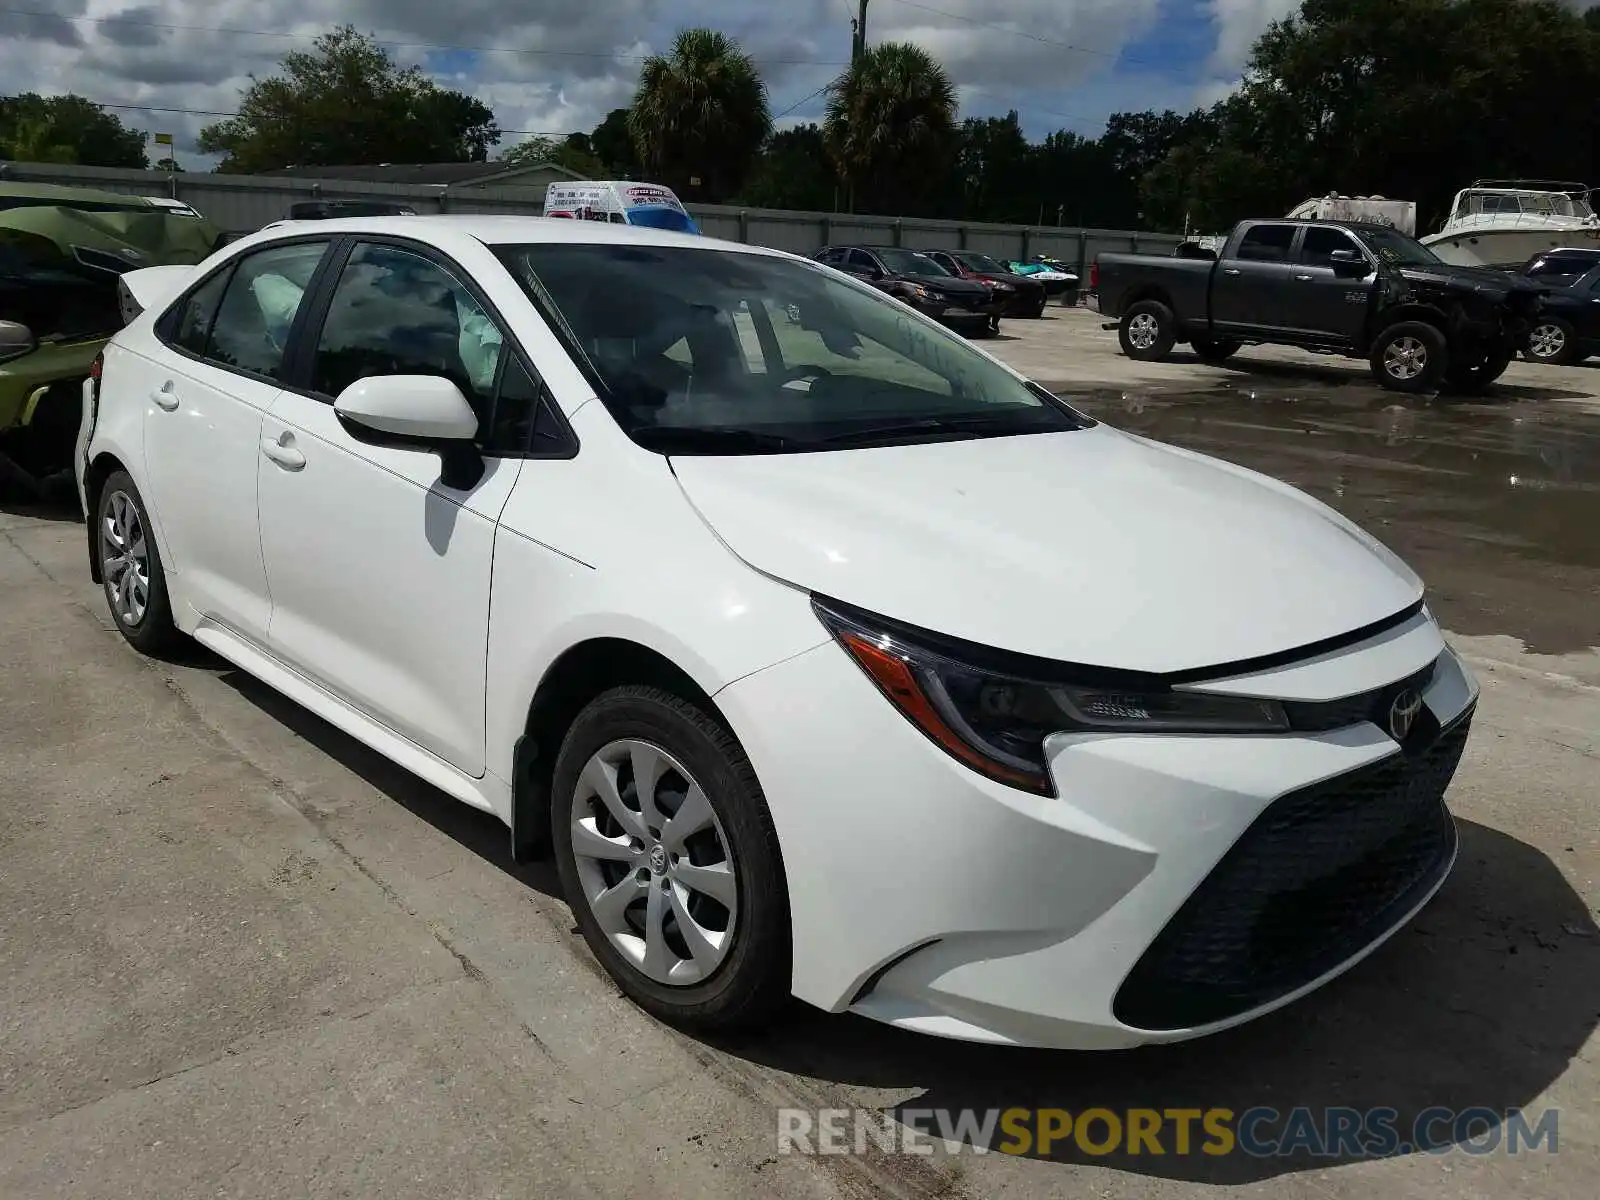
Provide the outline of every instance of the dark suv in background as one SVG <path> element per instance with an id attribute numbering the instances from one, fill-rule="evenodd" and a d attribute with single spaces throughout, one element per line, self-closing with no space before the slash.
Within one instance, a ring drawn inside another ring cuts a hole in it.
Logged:
<path id="1" fill-rule="evenodd" d="M 1556 365 L 1574 365 L 1600 353 L 1600 251 L 1578 250 L 1559 250 L 1547 253 L 1543 258 L 1555 259 L 1557 255 L 1574 256 L 1557 260 L 1551 269 L 1531 274 L 1535 281 L 1548 286 L 1539 315 L 1535 320 L 1523 356 L 1530 361 Z M 1571 274 L 1573 268 L 1581 268 L 1581 274 Z"/>
<path id="2" fill-rule="evenodd" d="M 1558 248 L 1545 251 L 1535 255 L 1524 264 L 1518 273 L 1533 279 L 1547 287 L 1566 287 L 1574 284 L 1589 271 L 1600 264 L 1600 249 L 1576 248 Z"/>
<path id="3" fill-rule="evenodd" d="M 957 331 L 984 337 L 998 332 L 1005 301 L 991 287 L 955 276 L 925 255 L 902 248 L 852 245 L 827 247 L 812 256 L 817 261 L 857 277 Z"/>

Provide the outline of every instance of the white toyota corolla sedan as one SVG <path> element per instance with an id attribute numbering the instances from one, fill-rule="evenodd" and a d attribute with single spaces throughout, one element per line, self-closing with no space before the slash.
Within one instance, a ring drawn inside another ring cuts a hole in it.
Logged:
<path id="1" fill-rule="evenodd" d="M 695 1029 L 758 1023 L 789 997 L 944 1037 L 1059 1047 L 1113 1047 L 1205 1035 L 1287 1004 L 1352 966 L 1408 922 L 1447 877 L 1458 843 L 1443 797 L 1462 752 L 1479 689 L 1427 610 L 1420 579 L 1370 535 L 1285 483 L 1100 425 L 932 320 L 833 269 L 780 252 L 646 230 L 523 218 L 400 217 L 285 225 L 235 241 L 198 267 L 152 268 L 122 278 L 127 319 L 86 387 L 80 478 L 92 571 L 126 640 L 149 653 L 187 635 L 446 792 L 505 821 L 517 856 L 551 853 L 587 944 L 621 987 L 652 1015 Z"/>

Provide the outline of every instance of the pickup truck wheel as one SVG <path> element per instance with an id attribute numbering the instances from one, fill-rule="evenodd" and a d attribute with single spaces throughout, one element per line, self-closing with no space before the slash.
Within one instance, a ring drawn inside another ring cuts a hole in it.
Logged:
<path id="1" fill-rule="evenodd" d="M 1219 364 L 1225 362 L 1241 348 L 1242 342 L 1233 339 L 1194 338 L 1191 342 L 1191 346 L 1198 358 L 1203 362 L 1210 364 Z"/>
<path id="2" fill-rule="evenodd" d="M 1531 330 L 1528 346 L 1524 353 L 1529 361 L 1557 365 L 1563 365 L 1578 361 L 1576 332 L 1569 323 L 1558 317 L 1545 317 Z"/>
<path id="3" fill-rule="evenodd" d="M 1479 394 L 1486 390 L 1491 384 L 1502 376 L 1512 360 L 1513 352 L 1508 349 L 1491 351 L 1482 362 L 1469 366 L 1458 364 L 1450 366 L 1446 373 L 1446 378 L 1453 390 L 1465 394 Z"/>
<path id="4" fill-rule="evenodd" d="M 1432 325 L 1418 321 L 1401 321 L 1384 330 L 1374 342 L 1369 365 L 1378 381 L 1385 389 L 1414 394 L 1436 391 L 1445 373 L 1448 353 L 1446 340 L 1442 332 Z"/>
<path id="5" fill-rule="evenodd" d="M 1124 354 L 1129 358 L 1141 361 L 1153 361 L 1166 359 L 1176 342 L 1176 322 L 1172 310 L 1160 301 L 1148 300 L 1133 304 L 1124 314 L 1119 325 L 1119 341 Z"/>

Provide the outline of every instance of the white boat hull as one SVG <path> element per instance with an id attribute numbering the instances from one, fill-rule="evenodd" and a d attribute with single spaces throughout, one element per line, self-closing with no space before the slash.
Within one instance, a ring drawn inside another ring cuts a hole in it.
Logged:
<path id="1" fill-rule="evenodd" d="M 1539 227 L 1467 229 L 1430 235 L 1419 240 L 1446 263 L 1451 265 L 1517 269 L 1534 256 L 1550 249 L 1568 247 L 1600 249 L 1600 226 L 1585 225 L 1563 228 Z"/>

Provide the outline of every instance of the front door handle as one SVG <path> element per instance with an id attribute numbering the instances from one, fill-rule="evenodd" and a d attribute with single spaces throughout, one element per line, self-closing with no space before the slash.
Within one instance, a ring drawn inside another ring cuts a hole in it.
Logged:
<path id="1" fill-rule="evenodd" d="M 283 437 L 287 442 L 266 438 L 262 438 L 262 451 L 265 456 L 280 466 L 291 471 L 299 471 L 306 465 L 306 456 L 292 445 L 292 434 L 284 433 Z"/>
<path id="2" fill-rule="evenodd" d="M 151 396 L 152 401 L 160 408 L 166 411 L 175 411 L 179 406 L 179 400 L 175 392 L 173 383 L 169 380 L 159 389 L 153 392 Z"/>
<path id="3" fill-rule="evenodd" d="M 1312 281 L 1314 277 L 1310 274 L 1297 274 L 1293 277 L 1298 281 Z"/>
<path id="4" fill-rule="evenodd" d="M 1240 269 L 1234 268 L 1223 268 L 1223 274 L 1230 276 L 1237 276 L 1241 274 Z"/>

